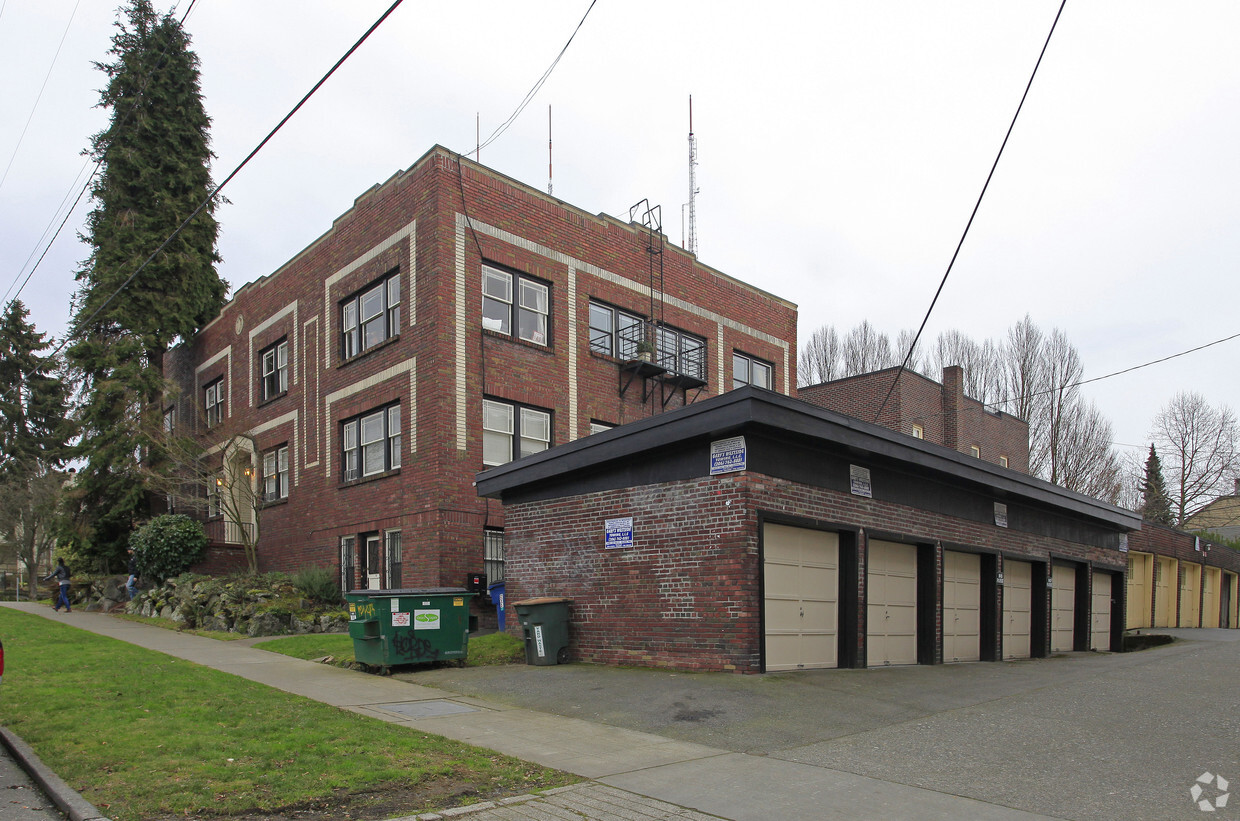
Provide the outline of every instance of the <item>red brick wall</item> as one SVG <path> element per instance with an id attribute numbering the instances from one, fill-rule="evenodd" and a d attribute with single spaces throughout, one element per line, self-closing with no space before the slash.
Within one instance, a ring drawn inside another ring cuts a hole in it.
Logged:
<path id="1" fill-rule="evenodd" d="M 508 602 L 539 596 L 572 597 L 571 648 L 573 658 L 590 662 L 743 672 L 760 672 L 762 591 L 760 582 L 759 525 L 761 517 L 828 523 L 922 544 L 964 546 L 1047 563 L 1054 557 L 1115 567 L 1123 563 L 1120 552 L 996 527 L 751 473 L 629 488 L 507 507 Z M 604 549 L 604 523 L 608 518 L 634 517 L 634 548 L 622 550 Z M 865 642 L 865 540 L 861 540 L 856 578 L 841 579 L 841 586 L 855 585 L 858 591 L 858 653 Z M 941 551 L 935 548 L 936 585 L 941 589 Z M 936 645 L 941 646 L 941 624 L 937 625 Z"/>
<path id="2" fill-rule="evenodd" d="M 553 413 L 553 445 L 587 435 L 592 419 L 616 425 L 676 407 L 700 394 L 657 390 L 660 383 L 636 383 L 621 397 L 617 361 L 589 352 L 588 305 L 592 297 L 641 315 L 650 314 L 650 262 L 645 231 L 604 215 L 594 216 L 466 160 L 461 174 L 455 156 L 436 147 L 408 170 L 365 192 L 331 229 L 274 273 L 243 287 L 191 344 L 170 353 L 166 372 L 182 386 L 178 407 L 181 429 L 196 431 L 208 447 L 232 432 L 254 431 L 259 454 L 286 443 L 290 448 L 291 488 L 288 499 L 262 509 L 259 552 L 262 570 L 294 570 L 309 565 L 339 567 L 339 537 L 398 528 L 403 532 L 403 586 L 461 586 L 468 573 L 483 571 L 483 528 L 504 525 L 501 506 L 476 498 L 472 476 L 482 468 L 482 400 L 484 396 L 546 408 Z M 665 244 L 662 260 L 662 292 L 654 317 L 707 340 L 707 397 L 731 388 L 732 348 L 775 363 L 776 389 L 789 394 L 796 382 L 796 306 L 703 265 L 681 249 Z M 484 260 L 537 278 L 551 285 L 549 345 L 532 344 L 481 329 L 481 266 Z M 340 423 L 390 402 L 401 403 L 403 451 L 400 470 L 345 485 L 341 480 Z M 344 363 L 339 355 L 340 301 L 395 270 L 401 274 L 401 325 L 398 336 Z M 288 393 L 264 403 L 259 398 L 259 352 L 281 338 L 289 339 L 291 377 Z M 223 375 L 228 401 L 225 423 L 208 432 L 200 420 L 203 385 Z M 463 402 L 464 449 L 458 447 L 458 402 Z M 458 213 L 466 213 L 475 230 L 458 231 Z M 457 270 L 464 270 L 464 291 L 458 291 Z"/>

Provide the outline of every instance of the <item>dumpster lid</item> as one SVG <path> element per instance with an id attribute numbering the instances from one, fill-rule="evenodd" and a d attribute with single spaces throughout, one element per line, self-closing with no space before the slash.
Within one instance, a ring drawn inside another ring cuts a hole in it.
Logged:
<path id="1" fill-rule="evenodd" d="M 476 595 L 475 592 L 462 588 L 420 588 L 398 589 L 360 589 L 349 591 L 346 595 L 368 595 L 378 597 L 402 597 L 426 595 Z"/>
<path id="2" fill-rule="evenodd" d="M 540 597 L 524 600 L 512 603 L 513 606 L 536 605 L 558 603 L 571 603 L 573 599 L 564 597 Z"/>

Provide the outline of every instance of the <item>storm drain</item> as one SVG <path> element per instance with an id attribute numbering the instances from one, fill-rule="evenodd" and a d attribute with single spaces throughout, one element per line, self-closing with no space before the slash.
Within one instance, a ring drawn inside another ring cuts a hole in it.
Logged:
<path id="1" fill-rule="evenodd" d="M 478 708 L 443 700 L 422 701 L 375 705 L 379 708 L 414 718 L 421 718 L 436 717 L 477 711 Z"/>

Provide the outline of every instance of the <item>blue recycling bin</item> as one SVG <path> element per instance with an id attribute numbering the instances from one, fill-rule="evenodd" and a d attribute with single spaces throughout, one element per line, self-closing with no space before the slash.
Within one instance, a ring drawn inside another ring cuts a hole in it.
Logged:
<path id="1" fill-rule="evenodd" d="M 497 607 L 497 614 L 498 630 L 503 631 L 505 628 L 505 582 L 502 580 L 489 584 L 489 591 L 492 603 Z"/>

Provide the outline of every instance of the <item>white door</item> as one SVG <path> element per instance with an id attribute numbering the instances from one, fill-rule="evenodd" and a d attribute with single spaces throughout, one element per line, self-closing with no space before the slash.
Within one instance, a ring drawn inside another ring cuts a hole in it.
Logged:
<path id="1" fill-rule="evenodd" d="M 1093 577 L 1092 604 L 1091 613 L 1091 648 L 1097 651 L 1111 651 L 1111 622 L 1112 612 L 1111 608 L 1112 576 L 1108 573 L 1094 572 Z"/>
<path id="2" fill-rule="evenodd" d="M 1066 565 L 1052 565 L 1052 613 L 1051 648 L 1052 652 L 1071 652 L 1074 647 L 1075 591 L 1076 576 L 1074 567 Z"/>
<path id="3" fill-rule="evenodd" d="M 916 642 L 916 546 L 873 540 L 869 540 L 867 550 L 867 664 L 872 667 L 885 665 L 917 663 Z"/>
<path id="4" fill-rule="evenodd" d="M 1031 656 L 1032 596 L 1032 565 L 1028 562 L 1005 559 L 1003 563 L 1004 573 L 1003 608 L 1003 658 L 1008 659 L 1027 658 Z"/>
<path id="5" fill-rule="evenodd" d="M 767 523 L 763 528 L 764 574 L 764 610 L 766 665 L 767 671 L 836 667 L 838 640 L 838 536 L 834 533 Z"/>
<path id="6" fill-rule="evenodd" d="M 943 609 L 942 622 L 944 662 L 980 661 L 980 633 L 981 567 L 980 556 L 954 551 L 943 551 Z"/>

